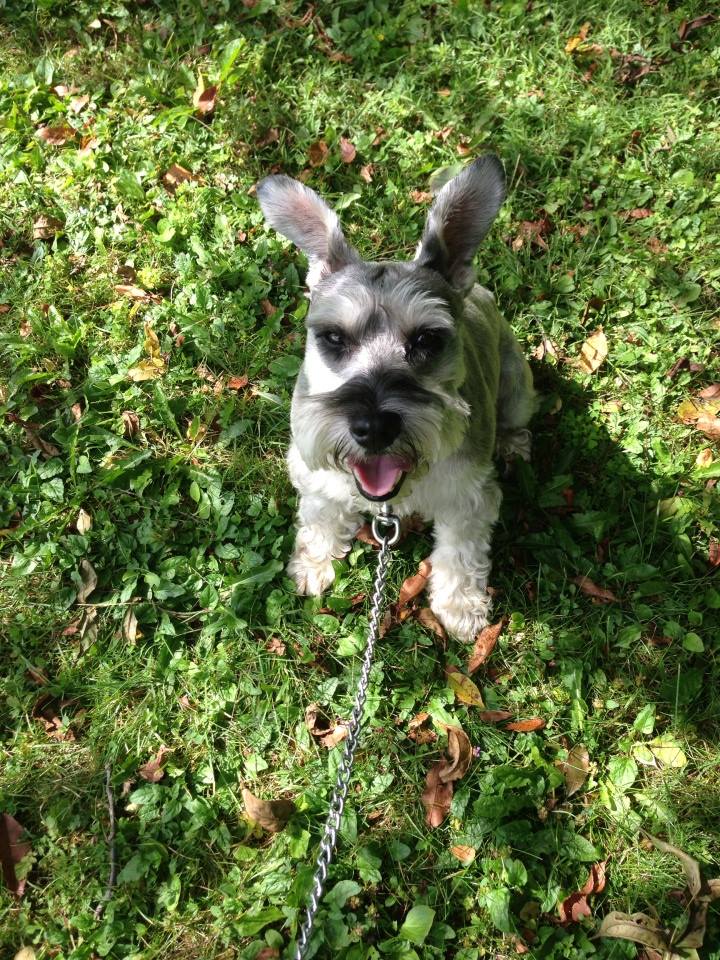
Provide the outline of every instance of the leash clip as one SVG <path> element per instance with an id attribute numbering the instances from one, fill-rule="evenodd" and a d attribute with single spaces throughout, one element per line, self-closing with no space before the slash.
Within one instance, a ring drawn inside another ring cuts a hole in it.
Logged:
<path id="1" fill-rule="evenodd" d="M 398 543 L 400 536 L 400 520 L 395 514 L 391 513 L 389 503 L 385 502 L 382 506 L 380 512 L 373 518 L 371 526 L 372 535 L 378 543 L 391 547 Z M 380 532 L 381 527 L 385 528 L 385 532 Z"/>

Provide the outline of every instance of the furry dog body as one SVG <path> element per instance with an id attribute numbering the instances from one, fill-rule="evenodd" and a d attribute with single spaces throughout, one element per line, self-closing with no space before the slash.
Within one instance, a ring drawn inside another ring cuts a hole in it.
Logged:
<path id="1" fill-rule="evenodd" d="M 451 634 L 468 641 L 486 624 L 491 605 L 488 591 L 491 531 L 498 515 L 501 496 L 493 468 L 493 454 L 529 456 L 528 421 L 533 411 L 534 395 L 529 368 L 512 333 L 489 292 L 474 282 L 471 260 L 504 197 L 504 177 L 498 160 L 489 156 L 476 161 L 443 187 L 433 204 L 414 262 L 364 262 L 344 238 L 336 216 L 314 192 L 287 177 L 269 177 L 258 185 L 258 197 L 268 222 L 308 254 L 310 297 L 306 354 L 296 385 L 291 412 L 292 442 L 287 456 L 291 479 L 300 495 L 298 534 L 289 569 L 301 593 L 320 594 L 334 579 L 333 559 L 346 554 L 366 512 L 376 512 L 380 503 L 391 499 L 393 511 L 401 517 L 416 513 L 434 524 L 435 546 L 431 558 L 430 601 L 433 610 Z"/>

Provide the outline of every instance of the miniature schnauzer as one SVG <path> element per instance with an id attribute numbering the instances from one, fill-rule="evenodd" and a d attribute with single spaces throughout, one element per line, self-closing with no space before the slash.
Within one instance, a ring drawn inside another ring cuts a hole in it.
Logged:
<path id="1" fill-rule="evenodd" d="M 307 254 L 309 299 L 306 352 L 294 392 L 291 413 L 292 442 L 287 457 L 291 479 L 300 495 L 299 527 L 289 571 L 301 593 L 319 595 L 334 581 L 333 559 L 345 556 L 366 512 L 376 511 L 387 499 L 400 517 L 417 514 L 434 523 L 435 546 L 431 556 L 430 597 L 432 609 L 451 635 L 468 642 L 487 624 L 491 606 L 488 585 L 492 528 L 498 517 L 501 495 L 493 465 L 493 455 L 530 457 L 530 435 L 527 425 L 535 407 L 531 371 L 510 328 L 497 309 L 492 294 L 476 283 L 471 260 L 492 223 L 506 194 L 501 162 L 491 154 L 475 160 L 441 189 L 433 203 L 413 262 L 364 261 L 343 235 L 337 216 L 314 191 L 285 175 L 269 176 L 258 184 L 257 195 L 267 222 Z"/>

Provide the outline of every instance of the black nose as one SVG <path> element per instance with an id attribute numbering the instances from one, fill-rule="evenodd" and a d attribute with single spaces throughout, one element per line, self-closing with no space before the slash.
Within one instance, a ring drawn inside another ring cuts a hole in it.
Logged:
<path id="1" fill-rule="evenodd" d="M 377 411 L 372 413 L 358 413 L 351 417 L 349 425 L 351 435 L 358 444 L 371 453 L 379 453 L 388 448 L 402 431 L 402 418 L 398 413 L 391 411 Z"/>

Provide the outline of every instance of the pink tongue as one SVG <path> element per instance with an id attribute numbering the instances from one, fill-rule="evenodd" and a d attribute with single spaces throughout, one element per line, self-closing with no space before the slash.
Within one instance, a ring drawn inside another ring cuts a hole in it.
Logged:
<path id="1" fill-rule="evenodd" d="M 407 469 L 408 464 L 400 458 L 390 455 L 378 455 L 366 461 L 353 464 L 352 469 L 364 492 L 375 497 L 382 497 L 391 492 L 398 482 L 403 471 Z"/>

